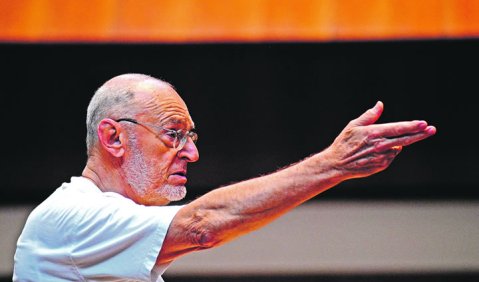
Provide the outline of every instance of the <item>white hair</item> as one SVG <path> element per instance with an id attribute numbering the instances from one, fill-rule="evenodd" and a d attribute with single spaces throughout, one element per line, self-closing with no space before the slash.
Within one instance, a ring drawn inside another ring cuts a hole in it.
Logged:
<path id="1" fill-rule="evenodd" d="M 102 119 L 107 118 L 117 119 L 118 118 L 131 118 L 138 111 L 138 107 L 135 102 L 135 93 L 134 89 L 137 84 L 142 81 L 152 79 L 162 81 L 150 76 L 142 74 L 125 74 L 113 78 L 101 86 L 94 94 L 88 106 L 86 120 L 87 134 L 86 138 L 87 154 L 89 158 L 93 151 L 92 151 L 95 145 L 98 141 L 97 130 L 98 125 Z"/>

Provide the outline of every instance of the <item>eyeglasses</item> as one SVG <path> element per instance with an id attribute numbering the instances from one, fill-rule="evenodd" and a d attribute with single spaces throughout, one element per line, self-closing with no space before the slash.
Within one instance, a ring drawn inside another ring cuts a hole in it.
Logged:
<path id="1" fill-rule="evenodd" d="M 134 119 L 126 118 L 115 119 L 116 122 L 126 121 L 138 125 L 142 126 L 146 129 L 152 133 L 158 138 L 163 141 L 166 145 L 173 148 L 177 150 L 181 150 L 187 142 L 187 138 L 190 137 L 195 144 L 198 139 L 198 134 L 195 132 L 181 129 L 179 130 L 168 129 L 161 126 L 156 125 L 147 123 L 140 123 Z M 150 127 L 155 128 L 158 133 L 150 129 Z"/>

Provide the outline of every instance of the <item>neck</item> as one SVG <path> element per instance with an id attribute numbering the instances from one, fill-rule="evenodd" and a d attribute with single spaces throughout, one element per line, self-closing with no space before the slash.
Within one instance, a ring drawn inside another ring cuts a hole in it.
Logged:
<path id="1" fill-rule="evenodd" d="M 104 192 L 115 192 L 125 196 L 125 188 L 127 184 L 123 180 L 123 176 L 121 175 L 119 166 L 112 165 L 111 163 L 107 163 L 103 161 L 99 158 L 95 156 L 90 156 L 84 169 L 83 168 L 82 176 L 94 182 L 99 189 Z"/>

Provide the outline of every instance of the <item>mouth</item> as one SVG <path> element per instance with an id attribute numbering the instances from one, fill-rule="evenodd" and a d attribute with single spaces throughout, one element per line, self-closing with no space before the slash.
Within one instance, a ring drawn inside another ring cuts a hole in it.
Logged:
<path id="1" fill-rule="evenodd" d="M 170 175 L 169 179 L 171 184 L 178 185 L 185 185 L 187 181 L 187 179 L 186 175 L 187 175 L 186 171 L 180 170 L 182 171 L 178 171 L 171 174 Z"/>
<path id="2" fill-rule="evenodd" d="M 182 171 L 179 171 L 174 173 L 171 175 L 176 175 L 184 177 L 186 177 L 186 172 Z"/>

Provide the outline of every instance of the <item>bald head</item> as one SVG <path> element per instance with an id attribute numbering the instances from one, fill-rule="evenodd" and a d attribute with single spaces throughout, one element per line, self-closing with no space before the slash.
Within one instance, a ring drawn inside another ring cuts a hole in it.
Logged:
<path id="1" fill-rule="evenodd" d="M 98 142 L 97 131 L 97 127 L 100 121 L 105 118 L 110 118 L 114 119 L 126 117 L 133 117 L 143 110 L 149 105 L 152 107 L 157 104 L 155 100 L 162 99 L 167 100 L 171 93 L 177 94 L 173 89 L 172 85 L 160 79 L 148 75 L 132 73 L 133 74 L 124 74 L 114 77 L 106 82 L 96 91 L 89 104 L 87 111 L 87 117 L 86 121 L 87 131 L 86 143 L 88 156 L 90 156 L 94 145 Z M 157 94 L 159 93 L 164 95 L 152 95 L 153 93 Z M 174 98 L 179 100 L 179 96 Z"/>

